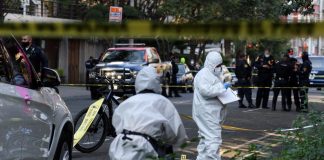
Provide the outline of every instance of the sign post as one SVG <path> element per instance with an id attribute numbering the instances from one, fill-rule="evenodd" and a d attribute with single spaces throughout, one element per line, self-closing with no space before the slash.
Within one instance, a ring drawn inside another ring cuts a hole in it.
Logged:
<path id="1" fill-rule="evenodd" d="M 110 6 L 109 11 L 109 22 L 115 22 L 119 23 L 122 22 L 122 12 L 123 8 L 121 7 Z"/>

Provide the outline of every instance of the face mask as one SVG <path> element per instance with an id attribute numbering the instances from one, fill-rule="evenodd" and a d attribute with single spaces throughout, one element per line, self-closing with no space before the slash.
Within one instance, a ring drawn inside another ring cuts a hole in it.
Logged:
<path id="1" fill-rule="evenodd" d="M 269 54 L 265 54 L 265 56 L 267 59 L 270 55 Z"/>
<path id="2" fill-rule="evenodd" d="M 289 55 L 290 58 L 294 57 L 292 56 L 294 55 Z"/>
<path id="3" fill-rule="evenodd" d="M 222 67 L 215 67 L 214 70 L 213 74 L 216 76 L 219 76 L 220 75 L 222 71 Z"/>
<path id="4" fill-rule="evenodd" d="M 21 42 L 22 47 L 28 47 L 29 43 L 30 42 Z"/>

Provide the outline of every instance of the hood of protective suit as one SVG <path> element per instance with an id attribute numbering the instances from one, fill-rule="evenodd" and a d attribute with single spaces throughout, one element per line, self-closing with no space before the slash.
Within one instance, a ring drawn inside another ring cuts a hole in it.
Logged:
<path id="1" fill-rule="evenodd" d="M 160 78 L 156 72 L 155 68 L 148 66 L 149 67 L 144 67 L 137 75 L 135 82 L 135 87 L 136 93 L 138 93 L 144 90 L 151 90 L 158 94 L 159 94 L 163 91 L 162 90 L 160 83 Z"/>
<path id="2" fill-rule="evenodd" d="M 215 71 L 215 67 L 222 63 L 223 61 L 221 56 L 219 52 L 209 52 L 207 56 L 205 61 L 204 66 L 205 67 L 216 76 L 218 76 L 222 73 L 220 71 L 216 69 Z"/>

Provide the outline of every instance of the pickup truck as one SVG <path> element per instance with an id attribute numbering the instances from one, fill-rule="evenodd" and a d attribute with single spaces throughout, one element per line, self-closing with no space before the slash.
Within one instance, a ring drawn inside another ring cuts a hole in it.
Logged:
<path id="1" fill-rule="evenodd" d="M 164 85 L 169 84 L 172 70 L 171 62 L 162 62 L 159 55 L 157 51 L 154 47 L 122 46 L 124 47 L 118 47 L 110 48 L 103 53 L 99 58 L 98 64 L 89 72 L 89 78 L 91 97 L 93 99 L 98 99 L 101 95 L 98 89 L 99 87 L 94 84 L 101 84 L 95 81 L 96 75 L 105 76 L 112 79 L 121 80 L 118 84 L 114 84 L 114 94 L 118 96 L 122 96 L 125 94 L 135 94 L 135 89 L 134 85 L 137 74 L 144 66 L 152 66 L 156 68 L 157 72 L 161 78 L 161 84 Z"/>

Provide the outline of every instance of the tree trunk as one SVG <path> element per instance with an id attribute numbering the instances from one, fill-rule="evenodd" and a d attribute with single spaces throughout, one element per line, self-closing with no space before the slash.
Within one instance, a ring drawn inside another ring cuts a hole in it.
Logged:
<path id="1" fill-rule="evenodd" d="M 4 21 L 4 10 L 3 12 L 4 6 L 4 1 L 2 0 L 0 2 L 0 23 L 3 23 Z"/>

